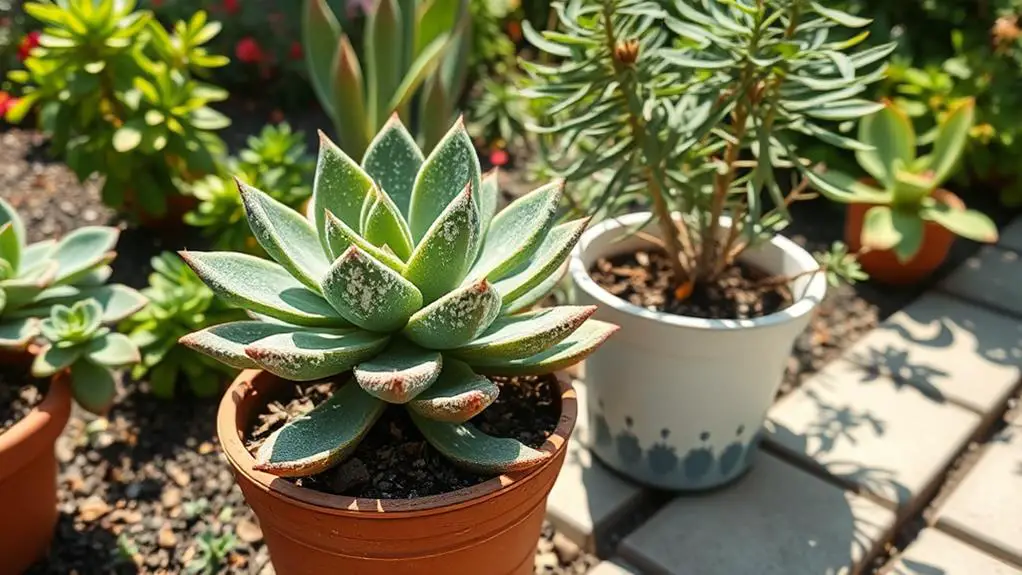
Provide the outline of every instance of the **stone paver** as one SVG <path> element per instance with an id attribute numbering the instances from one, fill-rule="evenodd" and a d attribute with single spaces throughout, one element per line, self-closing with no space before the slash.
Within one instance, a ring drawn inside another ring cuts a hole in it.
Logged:
<path id="1" fill-rule="evenodd" d="M 626 481 L 607 469 L 582 446 L 588 442 L 586 391 L 584 385 L 576 380 L 575 385 L 578 396 L 578 418 L 562 470 L 549 496 L 547 506 L 547 517 L 556 528 L 588 551 L 595 553 L 599 537 L 614 524 L 615 520 L 636 507 L 644 496 L 642 489 Z"/>
<path id="2" fill-rule="evenodd" d="M 1022 417 L 1001 432 L 986 446 L 986 450 L 976 464 L 968 473 L 938 512 L 938 528 L 1017 565 L 1022 566 Z"/>
<path id="3" fill-rule="evenodd" d="M 1022 218 L 1016 218 L 1012 223 L 1007 226 L 1001 231 L 998 245 L 1010 249 L 1022 252 Z"/>
<path id="4" fill-rule="evenodd" d="M 941 288 L 948 292 L 970 300 L 977 301 L 1017 315 L 1022 315 L 1022 299 L 1019 295 L 1022 282 L 1022 257 L 1016 252 L 989 245 L 980 249 L 977 255 L 969 258 L 941 283 Z"/>
<path id="5" fill-rule="evenodd" d="M 601 563 L 591 570 L 587 572 L 587 575 L 642 575 L 642 572 L 618 560 L 608 560 Z"/>
<path id="6" fill-rule="evenodd" d="M 934 529 L 924 529 L 918 537 L 892 565 L 886 575 L 1022 575 L 1022 571 L 1010 565 Z"/>
<path id="7" fill-rule="evenodd" d="M 924 295 L 894 315 L 854 345 L 844 356 L 851 361 L 875 369 L 880 373 L 915 386 L 921 393 L 937 398 L 945 398 L 982 414 L 991 414 L 1002 409 L 1004 402 L 1015 388 L 1022 374 L 1022 324 L 1018 320 L 954 297 L 932 292 Z"/>
<path id="8" fill-rule="evenodd" d="M 762 454 L 749 474 L 737 483 L 720 491 L 699 496 L 678 497 L 622 542 L 619 552 L 629 563 L 652 573 L 693 574 L 820 575 L 853 573 L 852 569 L 872 556 L 893 526 L 895 513 L 867 499 L 846 491 L 769 454 Z"/>
<path id="9" fill-rule="evenodd" d="M 844 360 L 837 360 L 779 402 L 769 411 L 766 437 L 772 446 L 793 455 L 805 464 L 822 466 L 829 474 L 873 492 L 892 505 L 913 510 L 944 470 L 979 427 L 981 419 L 974 413 L 949 402 L 940 402 L 926 396 L 910 385 L 872 374 L 860 367 Z"/>

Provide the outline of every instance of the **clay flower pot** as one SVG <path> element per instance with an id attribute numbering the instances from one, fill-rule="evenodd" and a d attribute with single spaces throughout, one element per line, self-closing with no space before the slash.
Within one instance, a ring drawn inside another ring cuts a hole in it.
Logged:
<path id="1" fill-rule="evenodd" d="M 16 575 L 23 572 L 45 553 L 51 542 L 58 517 L 57 502 L 57 476 L 58 466 L 54 451 L 54 444 L 69 419 L 72 401 L 69 383 L 63 375 L 53 379 L 45 399 L 23 419 L 0 435 L 0 506 L 4 519 L 0 524 L 0 575 Z"/>
<path id="2" fill-rule="evenodd" d="M 873 250 L 863 254 L 859 258 L 860 264 L 873 280 L 890 285 L 910 285 L 920 282 L 932 274 L 944 261 L 955 239 L 954 234 L 936 223 L 927 221 L 924 225 L 924 236 L 922 246 L 917 254 L 911 259 L 905 262 L 899 261 L 892 250 Z M 853 252 L 861 249 L 861 236 L 864 217 L 871 205 L 861 204 L 848 204 L 845 231 L 845 241 Z M 938 201 L 954 209 L 965 209 L 964 202 L 954 194 L 942 189 L 936 189 L 931 196 Z"/>
<path id="3" fill-rule="evenodd" d="M 253 469 L 254 459 L 244 446 L 242 435 L 263 407 L 293 384 L 258 370 L 243 370 L 221 400 L 217 423 L 219 440 L 249 505 L 258 516 L 276 572 L 280 575 L 320 575 L 327 573 L 370 575 L 532 575 L 534 567 L 534 551 L 542 526 L 547 498 L 562 465 L 576 417 L 576 396 L 569 379 L 558 374 L 561 397 L 561 415 L 557 428 L 541 449 L 555 455 L 533 469 L 494 478 L 479 485 L 444 494 L 409 500 L 379 500 L 332 495 L 302 488 L 288 481 Z"/>

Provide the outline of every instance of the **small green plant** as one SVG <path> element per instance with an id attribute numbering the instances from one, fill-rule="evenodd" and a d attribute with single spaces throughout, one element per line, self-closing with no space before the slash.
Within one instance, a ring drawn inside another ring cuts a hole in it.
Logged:
<path id="1" fill-rule="evenodd" d="M 482 472 L 501 472 L 529 467 L 550 456 L 513 440 L 488 436 L 467 422 L 497 399 L 498 386 L 485 376 L 544 375 L 583 360 L 618 328 L 589 318 L 596 307 L 561 307 L 525 312 L 554 286 L 572 249 L 588 222 L 584 219 L 553 225 L 563 184 L 548 184 L 522 197 L 497 214 L 498 190 L 495 173 L 483 178 L 471 141 L 460 120 L 426 158 L 396 115 L 373 140 L 360 166 L 323 135 L 311 209 L 306 217 L 239 181 L 252 232 L 274 261 L 228 252 L 182 252 L 183 257 L 218 296 L 265 319 L 221 324 L 183 337 L 181 342 L 237 368 L 260 368 L 290 381 L 309 381 L 333 377 L 340 384 L 328 401 L 273 433 L 258 450 L 256 468 L 281 476 L 308 476 L 333 466 L 350 453 L 390 403 L 404 405 L 427 440 L 454 463 Z"/>
<path id="2" fill-rule="evenodd" d="M 181 193 L 178 184 L 215 171 L 217 158 L 224 153 L 224 145 L 214 132 L 229 125 L 228 118 L 208 106 L 227 97 L 226 92 L 197 80 L 211 69 L 228 63 L 225 57 L 208 54 L 202 45 L 218 33 L 221 25 L 207 21 L 204 11 L 176 25 L 170 35 L 144 11 L 134 11 L 135 0 L 69 0 L 55 3 L 49 0 L 34 0 L 25 4 L 25 11 L 45 26 L 38 46 L 24 62 L 25 69 L 9 72 L 9 78 L 22 86 L 22 98 L 6 113 L 9 121 L 19 122 L 31 108 L 38 107 L 40 125 L 51 137 L 51 151 L 63 158 L 82 181 L 97 173 L 105 177 L 102 200 L 113 208 L 139 215 L 161 216 L 167 211 L 169 199 Z"/>
<path id="3" fill-rule="evenodd" d="M 467 0 L 424 1 L 372 0 L 369 6 L 361 58 L 325 0 L 304 0 L 303 33 L 304 52 L 313 86 L 322 106 L 332 116 L 341 147 L 352 157 L 361 158 L 373 137 L 383 126 L 392 113 L 397 112 L 406 123 L 415 118 L 419 143 L 425 151 L 430 151 L 453 121 L 456 104 L 464 88 L 468 65 L 470 13 Z"/>
<path id="4" fill-rule="evenodd" d="M 527 111 L 527 101 L 520 96 L 516 77 L 509 76 L 498 79 L 487 77 L 481 81 L 479 95 L 472 101 L 469 113 L 469 126 L 474 135 L 481 138 L 486 143 L 510 145 L 520 141 L 528 146 Z"/>
<path id="5" fill-rule="evenodd" d="M 490 70 L 502 75 L 504 65 L 514 58 L 516 46 L 505 30 L 505 24 L 512 15 L 518 3 L 517 0 L 471 0 L 469 4 L 471 19 L 472 47 L 469 57 L 469 67 L 484 75 Z"/>
<path id="6" fill-rule="evenodd" d="M 179 337 L 214 324 L 245 318 L 244 312 L 225 305 L 176 254 L 165 252 L 150 260 L 154 271 L 149 277 L 149 286 L 141 291 L 150 303 L 122 324 L 121 328 L 142 351 L 141 362 L 133 368 L 132 377 L 139 380 L 148 374 L 152 392 L 159 397 L 169 398 L 174 396 L 179 379 L 185 380 L 193 394 L 200 397 L 208 397 L 217 394 L 225 380 L 236 372 L 232 368 L 178 344 Z"/>
<path id="7" fill-rule="evenodd" d="M 939 127 L 931 151 L 921 156 L 917 150 L 917 136 L 910 118 L 890 101 L 878 112 L 861 120 L 859 127 L 859 140 L 868 147 L 855 151 L 859 164 L 876 181 L 864 182 L 836 170 L 810 175 L 810 181 L 827 197 L 838 202 L 868 204 L 873 205 L 864 215 L 861 243 L 863 247 L 872 250 L 892 250 L 900 262 L 905 262 L 913 258 L 922 247 L 926 222 L 933 222 L 956 234 L 976 241 L 993 242 L 999 237 L 996 226 L 986 215 L 974 210 L 958 209 L 940 201 L 933 193 L 955 172 L 974 121 L 974 102 L 970 99 L 959 103 Z"/>
<path id="8" fill-rule="evenodd" d="M 220 572 L 222 568 L 226 566 L 230 554 L 237 546 L 237 537 L 232 533 L 228 532 L 218 536 L 212 530 L 206 530 L 197 539 L 196 556 L 186 567 L 186 572 L 190 574 L 215 575 Z"/>

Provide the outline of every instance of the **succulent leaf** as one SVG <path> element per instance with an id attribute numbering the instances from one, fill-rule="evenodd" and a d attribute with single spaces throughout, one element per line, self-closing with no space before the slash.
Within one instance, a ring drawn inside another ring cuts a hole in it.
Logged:
<path id="1" fill-rule="evenodd" d="M 941 185 L 954 171 L 963 152 L 975 118 L 975 101 L 970 98 L 956 107 L 940 126 L 929 160 L 929 168 L 933 173 L 933 178 L 937 186 Z"/>
<path id="2" fill-rule="evenodd" d="M 386 408 L 386 403 L 366 393 L 352 381 L 339 387 L 328 400 L 301 417 L 295 418 L 268 437 L 257 451 L 255 469 L 283 477 L 306 476 L 321 472 L 331 467 L 352 452 Z"/>
<path id="3" fill-rule="evenodd" d="M 245 348 L 245 353 L 263 369 L 290 381 L 312 381 L 347 371 L 356 365 L 373 357 L 385 347 L 388 341 L 388 335 L 352 329 L 317 332 L 303 331 L 275 334 L 256 341 Z"/>
<path id="4" fill-rule="evenodd" d="M 33 377 L 42 378 L 50 377 L 63 370 L 69 367 L 85 354 L 85 346 L 75 346 L 63 347 L 51 344 L 34 357 L 31 369 L 31 373 Z"/>
<path id="5" fill-rule="evenodd" d="M 411 411 L 413 421 L 430 444 L 448 459 L 462 467 L 473 472 L 486 474 L 507 473 L 532 467 L 550 457 L 549 453 L 533 449 L 511 438 L 496 438 L 483 433 L 471 424 L 455 424 L 431 420 Z"/>
<path id="6" fill-rule="evenodd" d="M 367 196 L 373 198 L 372 204 L 366 213 L 362 226 L 362 236 L 369 242 L 379 247 L 389 246 L 396 256 L 402 260 L 406 260 L 410 256 L 412 249 L 412 241 L 406 222 L 393 201 L 384 190 L 374 187 Z"/>
<path id="7" fill-rule="evenodd" d="M 378 0 L 366 23 L 365 48 L 368 112 L 369 127 L 374 134 L 383 125 L 383 119 L 393 111 L 388 108 L 392 96 L 400 84 L 404 73 L 403 57 L 404 53 L 403 42 L 413 40 L 402 38 L 402 11 L 396 0 Z"/>
<path id="8" fill-rule="evenodd" d="M 133 342 L 126 335 L 119 333 L 108 333 L 89 342 L 86 351 L 88 359 L 95 363 L 112 368 L 118 368 L 141 362 L 141 358 L 139 350 Z"/>
<path id="9" fill-rule="evenodd" d="M 314 179 L 313 199 L 310 203 L 313 220 L 318 234 L 323 242 L 323 248 L 327 249 L 324 231 L 326 224 L 325 211 L 329 210 L 352 229 L 361 229 L 359 225 L 359 217 L 364 198 L 374 184 L 372 178 L 355 162 L 320 131 L 320 147 L 319 158 Z"/>
<path id="10" fill-rule="evenodd" d="M 63 238 L 56 246 L 52 256 L 59 264 L 56 280 L 56 284 L 68 284 L 73 283 L 71 279 L 89 271 L 112 260 L 110 253 L 117 243 L 119 232 L 116 228 L 93 226 L 89 226 L 75 230 Z"/>
<path id="11" fill-rule="evenodd" d="M 491 223 L 497 211 L 500 199 L 499 168 L 494 168 L 482 177 L 480 187 L 478 200 L 480 215 L 480 229 L 482 230 L 484 237 L 482 241 L 489 242 L 490 238 L 488 236 Z M 486 246 L 482 245 L 481 248 Z"/>
<path id="12" fill-rule="evenodd" d="M 446 50 L 449 38 L 447 33 L 436 39 L 426 47 L 420 55 L 412 62 L 400 84 L 393 94 L 390 102 L 389 109 L 398 111 L 403 116 L 407 115 L 405 111 L 426 78 L 436 70 Z"/>
<path id="13" fill-rule="evenodd" d="M 332 106 L 335 125 L 342 145 L 356 157 L 361 157 L 370 141 L 369 119 L 364 100 L 365 90 L 361 64 L 348 36 L 342 33 L 339 39 L 333 64 L 332 89 Z"/>
<path id="14" fill-rule="evenodd" d="M 480 189 L 481 181 L 481 171 L 475 149 L 464 125 L 464 121 L 459 118 L 455 125 L 451 128 L 426 159 L 415 180 L 409 208 L 409 225 L 414 242 L 420 242 L 457 197 L 467 188 L 474 192 Z M 478 207 L 478 199 L 473 199 L 474 204 Z"/>
<path id="15" fill-rule="evenodd" d="M 319 99 L 329 113 L 332 113 L 331 83 L 334 55 L 341 33 L 341 28 L 335 16 L 325 0 L 304 0 L 303 13 L 302 39 L 305 56 L 312 82 Z"/>
<path id="16" fill-rule="evenodd" d="M 249 345 L 272 335 L 291 333 L 302 330 L 301 328 L 263 321 L 237 321 L 212 326 L 186 335 L 180 338 L 181 344 L 207 355 L 225 364 L 238 369 L 258 368 L 258 364 L 248 357 L 245 350 Z"/>
<path id="17" fill-rule="evenodd" d="M 73 397 L 80 406 L 92 413 L 99 415 L 103 415 L 108 411 L 114 400 L 116 393 L 116 382 L 114 374 L 107 368 L 88 361 L 78 361 L 71 365 L 71 384 Z"/>
<path id="18" fill-rule="evenodd" d="M 460 0 L 428 0 L 418 3 L 417 12 L 415 16 L 418 26 L 418 31 L 415 41 L 415 54 L 419 55 L 423 53 L 427 46 L 445 33 L 454 29 L 459 11 Z"/>
<path id="19" fill-rule="evenodd" d="M 546 237 L 530 261 L 512 274 L 495 283 L 495 287 L 501 295 L 505 311 L 517 301 L 544 283 L 564 264 L 588 224 L 589 219 L 580 219 L 555 226 Z"/>
<path id="20" fill-rule="evenodd" d="M 877 250 L 886 250 L 895 246 L 901 239 L 901 233 L 894 224 L 894 217 L 892 208 L 878 205 L 871 208 L 865 213 L 861 235 L 862 246 Z"/>
<path id="21" fill-rule="evenodd" d="M 21 253 L 22 248 L 19 244 L 19 239 L 16 234 L 15 228 L 11 222 L 6 222 L 0 228 L 0 260 L 4 260 L 10 265 L 12 273 L 19 269 Z"/>
<path id="22" fill-rule="evenodd" d="M 259 312 L 296 325 L 342 327 L 348 325 L 328 302 L 295 279 L 280 265 L 263 259 L 245 254 L 226 252 L 180 252 L 181 256 L 213 292 L 229 304 Z"/>
<path id="23" fill-rule="evenodd" d="M 69 305 L 84 299 L 94 299 L 102 309 L 102 323 L 107 324 L 117 323 L 136 313 L 146 305 L 148 299 L 136 290 L 119 284 L 94 287 L 55 286 L 42 291 L 27 307 L 10 312 L 9 317 L 40 317 L 49 315 L 49 309 L 55 305 Z"/>
<path id="24" fill-rule="evenodd" d="M 893 248 L 896 258 L 903 263 L 909 261 L 918 253 L 923 244 L 925 229 L 925 223 L 916 212 L 893 209 L 892 213 L 894 226 L 901 238 Z"/>
<path id="25" fill-rule="evenodd" d="M 39 333 L 39 318 L 31 317 L 26 318 L 4 318 L 0 325 L 0 349 L 11 350 L 20 350 L 25 348 Z"/>
<path id="26" fill-rule="evenodd" d="M 920 174 L 896 166 L 894 175 L 895 185 L 893 191 L 893 205 L 917 208 L 924 199 L 930 196 L 936 187 L 936 183 L 931 174 L 927 173 Z"/>
<path id="27" fill-rule="evenodd" d="M 879 189 L 861 182 L 848 175 L 833 169 L 828 169 L 825 173 L 820 173 L 809 171 L 805 173 L 806 178 L 815 189 L 830 200 L 843 203 L 861 203 L 879 205 L 887 204 L 893 201 L 893 195 L 891 191 Z"/>
<path id="28" fill-rule="evenodd" d="M 908 166 L 916 159 L 916 134 L 910 119 L 893 103 L 887 102 L 881 110 L 860 120 L 859 129 L 859 139 L 873 149 L 856 151 L 856 158 L 863 168 L 886 187 L 891 188 L 895 182 L 895 162 L 899 161 Z"/>
<path id="29" fill-rule="evenodd" d="M 923 219 L 935 222 L 953 233 L 957 235 L 974 241 L 992 243 L 997 241 L 999 236 L 996 224 L 987 216 L 981 212 L 973 210 L 961 210 L 952 208 L 944 204 L 938 204 L 933 207 L 923 209 L 920 214 Z"/>
<path id="30" fill-rule="evenodd" d="M 404 329 L 404 335 L 412 341 L 424 347 L 441 350 L 453 349 L 470 342 L 489 327 L 497 317 L 500 311 L 501 301 L 499 293 L 484 279 L 469 285 L 458 288 L 418 311 L 409 320 Z"/>
<path id="31" fill-rule="evenodd" d="M 331 212 L 327 211 L 327 225 L 325 231 L 331 259 L 336 259 L 346 252 L 353 245 L 358 247 L 400 274 L 404 272 L 405 268 L 404 262 L 394 254 L 367 241 L 338 218 Z"/>
<path id="32" fill-rule="evenodd" d="M 56 240 L 52 239 L 46 239 L 41 241 L 27 245 L 22 254 L 22 262 L 24 265 L 17 271 L 24 272 L 33 268 L 51 259 L 54 250 L 57 244 Z"/>
<path id="33" fill-rule="evenodd" d="M 503 308 L 502 313 L 510 315 L 522 312 L 529 309 L 543 300 L 563 279 L 567 272 L 569 266 L 566 262 L 556 271 L 526 293 Z"/>
<path id="34" fill-rule="evenodd" d="M 3 257 L 8 260 L 16 271 L 19 270 L 18 264 L 23 255 L 27 256 L 27 254 L 23 254 L 27 238 L 23 221 L 18 213 L 6 200 L 0 199 L 0 226 L 10 225 L 13 241 L 13 245 L 17 246 L 17 250 L 12 250 L 10 245 L 3 248 Z M 30 264 L 35 262 L 26 258 L 25 261 Z M 13 256 L 16 261 L 11 261 L 8 256 Z"/>
<path id="35" fill-rule="evenodd" d="M 467 364 L 448 358 L 445 362 L 439 378 L 433 385 L 408 404 L 409 408 L 420 415 L 431 420 L 453 423 L 464 423 L 476 416 L 495 401 L 499 393 L 499 387 L 486 377 L 476 374 Z"/>
<path id="36" fill-rule="evenodd" d="M 314 227 L 297 212 L 263 192 L 249 186 L 240 180 L 236 180 L 253 235 L 270 256 L 293 276 L 315 292 L 320 290 L 318 280 L 326 271 L 330 264 Z"/>
<path id="37" fill-rule="evenodd" d="M 492 281 L 499 280 L 524 262 L 530 259 L 548 235 L 553 224 L 563 189 L 563 182 L 556 182 L 541 187 L 518 199 L 494 217 L 488 231 L 487 239 L 477 262 L 469 273 L 469 277 L 484 277 Z"/>
<path id="38" fill-rule="evenodd" d="M 365 392 L 389 403 L 403 404 L 414 399 L 434 383 L 441 372 L 443 361 L 439 352 L 418 347 L 401 339 L 394 339 L 384 351 L 375 357 L 358 365 L 354 370 L 355 379 Z"/>
<path id="39" fill-rule="evenodd" d="M 470 343 L 451 352 L 455 356 L 462 359 L 481 358 L 485 360 L 505 359 L 509 360 L 529 357 L 550 348 L 576 331 L 596 310 L 596 306 L 560 306 L 511 316 L 505 316 L 497 319 L 484 334 Z"/>
<path id="40" fill-rule="evenodd" d="M 6 307 L 12 309 L 20 307 L 31 302 L 42 293 L 55 277 L 58 265 L 51 261 L 46 265 L 36 268 L 31 275 L 24 275 L 18 278 L 0 281 L 0 285 L 6 297 Z"/>
<path id="41" fill-rule="evenodd" d="M 530 357 L 512 360 L 494 359 L 479 357 L 466 360 L 478 374 L 498 376 L 543 375 L 568 367 L 583 360 L 600 346 L 619 328 L 615 325 L 590 319 L 571 335 L 548 349 Z"/>
<path id="42" fill-rule="evenodd" d="M 416 177 L 424 161 L 424 156 L 412 137 L 395 112 L 371 142 L 362 163 L 365 170 L 391 198 L 403 216 L 408 217 L 412 191 Z"/>
<path id="43" fill-rule="evenodd" d="M 478 210 L 471 189 L 467 186 L 462 193 L 454 198 L 423 236 L 408 260 L 404 276 L 417 286 L 422 293 L 424 302 L 430 304 L 461 284 L 467 273 L 480 235 Z"/>
<path id="44" fill-rule="evenodd" d="M 324 295 L 338 313 L 353 324 L 368 330 L 383 332 L 391 332 L 402 328 L 408 320 L 422 305 L 423 298 L 416 286 L 389 267 L 356 246 L 352 246 L 336 260 L 322 281 Z"/>

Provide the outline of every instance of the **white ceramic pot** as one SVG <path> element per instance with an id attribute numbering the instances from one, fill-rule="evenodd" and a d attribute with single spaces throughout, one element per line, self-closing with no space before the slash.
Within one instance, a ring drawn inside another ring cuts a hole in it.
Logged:
<path id="1" fill-rule="evenodd" d="M 576 302 L 600 306 L 596 318 L 619 325 L 621 329 L 584 363 L 584 378 L 589 397 L 590 448 L 606 465 L 642 483 L 664 489 L 695 491 L 721 486 L 744 474 L 757 450 L 760 428 L 778 390 L 794 341 L 807 325 L 812 311 L 825 295 L 827 283 L 823 274 L 806 274 L 792 281 L 792 292 L 797 299 L 792 306 L 770 315 L 750 320 L 707 320 L 651 311 L 627 302 L 602 289 L 589 277 L 588 270 L 599 258 L 650 248 L 648 243 L 628 232 L 649 219 L 649 214 L 638 213 L 607 220 L 589 229 L 582 237 L 569 263 Z M 793 276 L 819 267 L 811 254 L 780 235 L 767 244 L 745 253 L 741 260 L 771 274 Z M 644 232 L 657 235 L 657 225 L 651 222 Z"/>

